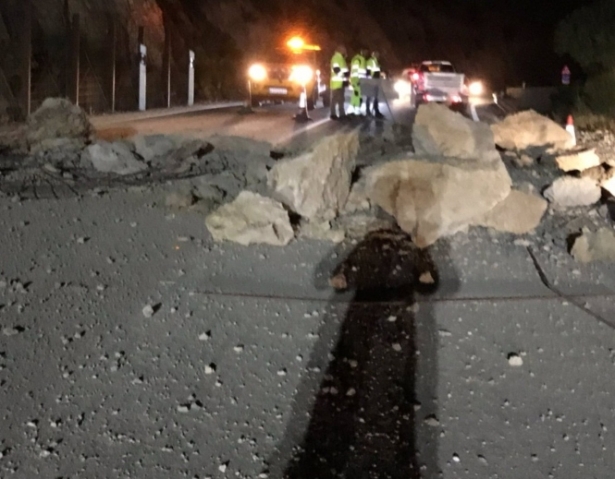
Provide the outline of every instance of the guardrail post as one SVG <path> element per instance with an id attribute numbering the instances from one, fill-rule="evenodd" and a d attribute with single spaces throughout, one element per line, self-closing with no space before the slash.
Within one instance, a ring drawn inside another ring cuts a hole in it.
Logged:
<path id="1" fill-rule="evenodd" d="M 31 82 L 32 75 L 31 71 L 32 49 L 32 7 L 31 0 L 24 0 L 23 5 L 23 14 L 24 13 L 22 37 L 22 56 L 21 60 L 22 82 L 21 101 L 24 114 L 27 119 L 31 112 Z"/>
<path id="2" fill-rule="evenodd" d="M 194 105 L 194 99 L 195 77 L 195 71 L 194 67 L 195 55 L 194 51 L 190 50 L 189 55 L 188 90 L 188 106 Z"/>
<path id="3" fill-rule="evenodd" d="M 72 18 L 71 27 L 71 82 L 70 99 L 75 105 L 79 104 L 80 73 L 80 18 L 78 14 L 74 14 Z"/>
<path id="4" fill-rule="evenodd" d="M 147 82 L 146 61 L 147 49 L 144 43 L 144 27 L 139 27 L 138 41 L 139 47 L 139 80 L 138 107 L 139 111 L 146 111 L 146 92 Z"/>
<path id="5" fill-rule="evenodd" d="M 110 93 L 111 103 L 110 107 L 112 113 L 115 112 L 116 102 L 116 64 L 117 32 L 117 25 L 115 21 L 116 20 L 112 20 L 112 29 L 111 33 L 112 37 L 111 42 L 111 66 Z"/>

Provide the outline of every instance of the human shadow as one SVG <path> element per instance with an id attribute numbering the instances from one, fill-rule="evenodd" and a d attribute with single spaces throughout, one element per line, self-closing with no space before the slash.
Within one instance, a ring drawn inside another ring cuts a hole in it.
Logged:
<path id="1" fill-rule="evenodd" d="M 304 375 L 294 397 L 292 413 L 283 438 L 268 462 L 268 478 L 273 479 L 383 478 L 398 479 L 429 478 L 438 476 L 437 443 L 440 431 L 437 426 L 438 333 L 430 296 L 440 289 L 443 281 L 429 251 L 418 249 L 404 233 L 380 231 L 369 235 L 349 252 L 335 249 L 317 268 L 315 280 L 318 289 L 328 284 L 335 289 Z M 446 280 L 446 293 L 457 290 L 457 279 L 449 267 Z M 438 261 L 448 261 L 448 245 L 442 242 L 438 246 Z"/>

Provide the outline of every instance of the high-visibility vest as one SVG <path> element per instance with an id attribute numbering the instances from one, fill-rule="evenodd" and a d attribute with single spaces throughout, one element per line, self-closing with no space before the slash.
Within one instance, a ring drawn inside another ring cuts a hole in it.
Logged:
<path id="1" fill-rule="evenodd" d="M 367 73 L 366 68 L 366 60 L 364 56 L 359 53 L 355 55 L 352 59 L 351 64 L 351 69 L 350 78 L 356 79 L 365 78 Z"/>
<path id="2" fill-rule="evenodd" d="M 381 71 L 380 66 L 378 61 L 376 57 L 371 57 L 367 60 L 366 67 L 366 68 L 371 75 L 373 77 L 375 73 L 377 73 Z"/>
<path id="3" fill-rule="evenodd" d="M 345 75 L 348 71 L 347 63 L 344 57 L 341 53 L 337 52 L 332 56 L 331 62 L 331 66 L 330 89 L 338 89 L 343 87 L 343 83 L 345 79 Z M 334 72 L 335 67 L 340 69 L 338 73 Z"/>

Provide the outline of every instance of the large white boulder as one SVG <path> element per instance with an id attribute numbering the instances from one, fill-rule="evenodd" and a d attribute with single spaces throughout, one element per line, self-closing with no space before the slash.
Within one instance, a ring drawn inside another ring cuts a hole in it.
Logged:
<path id="1" fill-rule="evenodd" d="M 278 162 L 270 171 L 268 177 L 268 185 L 273 192 L 274 196 L 285 204 L 295 212 L 308 219 L 330 220 L 336 217 L 338 213 L 344 206 L 349 195 L 352 173 L 359 147 L 359 137 L 357 131 L 333 134 L 320 140 L 312 149 L 296 157 Z"/>
<path id="2" fill-rule="evenodd" d="M 561 126 L 550 119 L 532 110 L 527 110 L 508 116 L 502 121 L 491 126 L 496 144 L 503 149 L 520 151 L 528 149 L 539 149 L 549 151 L 557 151 L 566 150 L 574 147 L 574 142 L 570 134 Z"/>
<path id="3" fill-rule="evenodd" d="M 418 109 L 413 128 L 412 138 L 415 151 L 417 156 L 422 157 L 430 156 L 458 158 L 462 159 L 483 158 L 491 160 L 499 156 L 495 147 L 493 134 L 489 126 L 485 123 L 473 121 L 443 105 L 432 103 L 421 105 Z"/>
<path id="4" fill-rule="evenodd" d="M 556 162 L 559 168 L 566 172 L 575 171 L 579 171 L 581 172 L 594 167 L 600 166 L 602 162 L 599 156 L 596 154 L 595 149 L 589 149 L 587 150 L 576 151 L 568 154 L 562 155 L 556 157 Z"/>
<path id="5" fill-rule="evenodd" d="M 429 246 L 442 237 L 450 235 L 464 229 L 492 209 L 509 195 L 511 187 L 511 179 L 500 157 L 491 161 L 445 159 L 426 161 L 412 159 L 391 162 L 369 170 L 367 179 L 369 199 L 395 217 L 398 224 L 403 230 L 412 235 L 415 242 L 419 247 Z"/>

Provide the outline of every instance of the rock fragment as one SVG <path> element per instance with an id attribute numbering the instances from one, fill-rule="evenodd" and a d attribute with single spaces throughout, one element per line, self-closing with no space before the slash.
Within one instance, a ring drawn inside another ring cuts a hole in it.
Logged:
<path id="1" fill-rule="evenodd" d="M 558 179 L 543 192 L 543 196 L 553 204 L 560 207 L 570 207 L 591 205 L 599 201 L 601 197 L 601 192 L 600 188 L 594 181 L 589 178 L 577 178 L 569 176 L 565 176 Z"/>
<path id="2" fill-rule="evenodd" d="M 612 229 L 606 228 L 602 228 L 595 232 L 591 232 L 588 228 L 583 230 L 581 236 L 577 237 L 571 250 L 572 256 L 578 261 L 582 263 L 587 263 L 599 261 L 615 261 L 615 233 Z"/>
<path id="3" fill-rule="evenodd" d="M 543 199 L 535 195 L 525 193 L 515 190 L 511 190 L 509 195 L 502 201 L 495 205 L 493 209 L 476 219 L 473 224 L 494 229 L 498 231 L 519 234 L 525 234 L 530 232 L 538 226 L 547 208 L 547 202 Z"/>
<path id="4" fill-rule="evenodd" d="M 129 146 L 122 142 L 117 142 L 111 143 L 104 141 L 100 141 L 87 147 L 83 152 L 81 158 L 81 162 L 83 166 L 91 166 L 101 173 L 114 173 L 120 175 L 128 175 L 142 172 L 148 168 L 144 162 L 138 160 L 130 149 Z"/>
<path id="5" fill-rule="evenodd" d="M 275 197 L 285 204 L 295 212 L 308 219 L 330 220 L 336 217 L 338 213 L 345 205 L 349 194 L 352 174 L 359 146 L 359 137 L 357 131 L 333 134 L 322 139 L 309 151 L 305 152 L 294 158 L 281 160 L 275 164 L 268 176 L 268 184 Z"/>
<path id="6" fill-rule="evenodd" d="M 289 243 L 295 237 L 287 212 L 280 203 L 252 192 L 244 191 L 232 202 L 222 206 L 208 216 L 205 221 L 207 227 L 215 241 L 232 241 L 245 246 L 256 243 L 262 243 L 281 246 Z"/>
<path id="7" fill-rule="evenodd" d="M 568 132 L 561 126 L 550 119 L 532 110 L 528 110 L 507 116 L 503 121 L 491 125 L 496 145 L 504 149 L 521 151 L 529 149 L 547 151 L 561 151 L 570 149 L 574 147 L 574 141 Z"/>
<path id="8" fill-rule="evenodd" d="M 584 171 L 590 168 L 599 166 L 602 162 L 599 156 L 596 154 L 595 149 L 590 149 L 586 150 L 578 151 L 556 157 L 556 162 L 559 168 L 566 172 L 575 171 Z"/>

